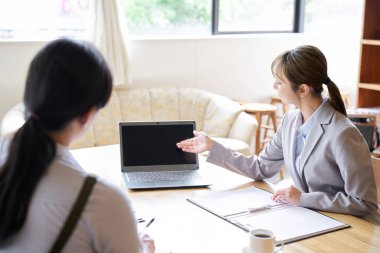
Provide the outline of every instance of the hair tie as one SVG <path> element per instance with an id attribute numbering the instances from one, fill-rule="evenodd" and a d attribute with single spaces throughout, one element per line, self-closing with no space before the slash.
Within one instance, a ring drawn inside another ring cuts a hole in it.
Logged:
<path id="1" fill-rule="evenodd" d="M 327 77 L 324 82 L 324 84 L 328 85 L 331 81 L 329 77 Z"/>
<path id="2" fill-rule="evenodd" d="M 31 119 L 32 118 L 35 120 L 39 121 L 39 117 L 35 114 L 33 112 L 31 115 Z"/>
<path id="3" fill-rule="evenodd" d="M 32 113 L 29 113 L 29 118 L 28 116 L 27 121 L 31 123 L 31 124 L 38 125 L 40 122 L 39 118 L 36 114 Z"/>

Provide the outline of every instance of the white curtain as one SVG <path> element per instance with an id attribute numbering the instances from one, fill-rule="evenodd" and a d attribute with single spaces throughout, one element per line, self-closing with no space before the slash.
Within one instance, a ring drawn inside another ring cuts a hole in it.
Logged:
<path id="1" fill-rule="evenodd" d="M 114 85 L 129 85 L 128 66 L 128 59 L 126 41 L 126 19 L 122 11 L 119 0 L 90 0 L 90 14 L 89 32 L 88 36 L 90 41 L 100 50 L 107 61 L 113 75 Z"/>

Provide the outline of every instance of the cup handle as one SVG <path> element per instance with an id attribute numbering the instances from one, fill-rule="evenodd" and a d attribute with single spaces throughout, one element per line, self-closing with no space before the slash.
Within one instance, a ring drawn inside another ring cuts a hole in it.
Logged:
<path id="1" fill-rule="evenodd" d="M 274 253 L 278 252 L 282 250 L 284 246 L 284 241 L 275 241 L 275 245 L 276 244 Z M 278 244 L 281 244 L 279 247 Z"/>

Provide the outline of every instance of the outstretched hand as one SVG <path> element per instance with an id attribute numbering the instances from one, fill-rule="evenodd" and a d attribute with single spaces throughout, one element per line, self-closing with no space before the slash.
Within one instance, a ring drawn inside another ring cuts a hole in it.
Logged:
<path id="1" fill-rule="evenodd" d="M 181 141 L 182 142 L 177 143 L 177 147 L 181 149 L 186 152 L 195 153 L 201 153 L 205 151 L 209 151 L 212 148 L 213 144 L 213 140 L 208 136 L 205 133 L 201 132 L 194 131 L 194 135 L 195 137 Z"/>

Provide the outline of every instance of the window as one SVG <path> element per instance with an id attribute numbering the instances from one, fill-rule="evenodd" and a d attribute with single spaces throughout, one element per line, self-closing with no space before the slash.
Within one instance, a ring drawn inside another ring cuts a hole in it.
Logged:
<path id="1" fill-rule="evenodd" d="M 210 34 L 260 32 L 296 32 L 300 31 L 299 18 L 301 8 L 299 3 L 305 0 L 196 0 L 122 0 L 124 10 L 128 23 L 129 35 L 195 35 Z"/>
<path id="2" fill-rule="evenodd" d="M 305 0 L 305 13 L 304 28 L 305 32 L 314 33 L 337 34 L 346 34 L 359 35 L 361 34 L 364 2 L 361 0 L 317 0 L 319 1 L 311 0 Z"/>
<path id="3" fill-rule="evenodd" d="M 31 1 L 27 0 L 0 0 L 0 39 L 36 39 L 48 39 L 63 36 L 77 37 L 83 35 L 86 25 L 86 16 L 88 8 L 88 0 L 35 0 Z"/>
<path id="4" fill-rule="evenodd" d="M 214 5 L 213 34 L 244 33 L 275 32 L 299 32 L 300 30 L 299 22 L 301 13 L 299 12 L 301 5 L 299 0 L 268 0 L 264 1 L 260 0 L 215 0 Z"/>
<path id="5" fill-rule="evenodd" d="M 211 33 L 211 0 L 122 0 L 125 14 L 127 18 L 129 34 L 134 35 L 190 35 L 194 34 L 199 35 Z"/>

